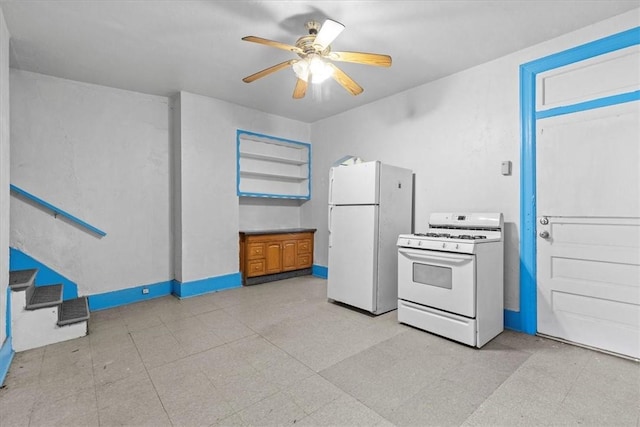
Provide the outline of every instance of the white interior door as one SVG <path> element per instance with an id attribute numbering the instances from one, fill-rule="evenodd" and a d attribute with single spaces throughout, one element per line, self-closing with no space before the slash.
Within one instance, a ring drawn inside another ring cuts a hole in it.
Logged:
<path id="1" fill-rule="evenodd" d="M 327 298 L 342 302 L 372 312 L 377 310 L 375 298 L 377 286 L 378 230 L 378 207 L 373 205 L 359 205 L 355 206 L 330 206 L 329 211 L 329 244 Z"/>
<path id="2" fill-rule="evenodd" d="M 537 120 L 536 162 L 537 196 L 537 308 L 538 332 L 640 359 L 640 107 L 637 101 Z"/>

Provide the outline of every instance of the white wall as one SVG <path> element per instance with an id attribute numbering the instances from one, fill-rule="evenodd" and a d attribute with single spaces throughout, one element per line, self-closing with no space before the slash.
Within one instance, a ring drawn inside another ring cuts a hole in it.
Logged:
<path id="1" fill-rule="evenodd" d="M 7 307 L 6 292 L 9 281 L 9 249 L 10 203 L 9 197 L 10 171 L 10 126 L 9 69 L 9 40 L 10 36 L 5 22 L 3 13 L 0 7 L 0 348 L 6 339 L 6 311 Z"/>
<path id="2" fill-rule="evenodd" d="M 171 257 L 171 215 L 170 208 L 171 186 L 169 172 L 169 110 L 167 98 L 87 84 L 11 69 L 11 137 L 13 142 L 11 153 L 11 179 L 12 183 L 106 232 L 108 236 L 100 238 L 15 197 L 11 201 L 11 245 L 29 254 L 77 283 L 81 294 L 87 295 L 170 280 L 173 276 Z"/>
<path id="3" fill-rule="evenodd" d="M 179 174 L 176 178 L 180 213 L 175 229 L 181 233 L 175 238 L 181 247 L 176 249 L 177 260 L 176 279 L 185 282 L 239 272 L 238 245 L 238 230 L 243 229 L 297 227 L 300 223 L 301 212 L 299 206 L 285 201 L 262 204 L 249 201 L 240 204 L 236 189 L 236 130 L 241 129 L 301 141 L 309 141 L 310 126 L 304 123 L 264 113 L 218 100 L 181 91 L 179 98 L 180 122 Z"/>
<path id="4" fill-rule="evenodd" d="M 347 154 L 353 154 L 368 160 L 377 160 L 412 169 L 416 173 L 415 231 L 425 231 L 429 214 L 438 211 L 503 211 L 505 218 L 505 308 L 519 311 L 519 182 L 520 178 L 519 65 L 538 58 L 639 25 L 638 9 L 620 16 L 482 65 L 312 124 L 313 160 L 313 201 L 304 208 L 303 221 L 317 227 L 314 263 L 327 266 L 327 220 L 326 215 L 328 170 L 332 162 Z M 512 160 L 514 173 L 510 176 L 501 176 L 500 165 L 502 160 Z"/>

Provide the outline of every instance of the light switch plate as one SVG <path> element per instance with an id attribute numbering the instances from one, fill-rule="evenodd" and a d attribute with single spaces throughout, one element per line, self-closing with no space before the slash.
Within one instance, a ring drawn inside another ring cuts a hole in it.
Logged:
<path id="1" fill-rule="evenodd" d="M 506 176 L 511 175 L 511 161 L 502 161 L 501 166 L 501 173 Z"/>

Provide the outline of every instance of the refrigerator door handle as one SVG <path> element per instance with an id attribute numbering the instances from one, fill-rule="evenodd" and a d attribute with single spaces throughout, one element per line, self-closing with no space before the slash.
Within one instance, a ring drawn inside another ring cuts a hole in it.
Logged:
<path id="1" fill-rule="evenodd" d="M 329 206 L 328 219 L 328 247 L 331 248 L 332 246 L 332 231 L 331 233 L 332 227 L 332 216 L 333 206 Z"/>

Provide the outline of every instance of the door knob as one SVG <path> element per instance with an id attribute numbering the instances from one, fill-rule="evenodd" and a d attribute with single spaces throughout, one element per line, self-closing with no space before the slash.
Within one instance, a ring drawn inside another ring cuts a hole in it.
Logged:
<path id="1" fill-rule="evenodd" d="M 544 239 L 550 238 L 548 237 L 550 236 L 548 231 L 545 230 L 541 232 L 540 231 L 539 236 Z"/>

